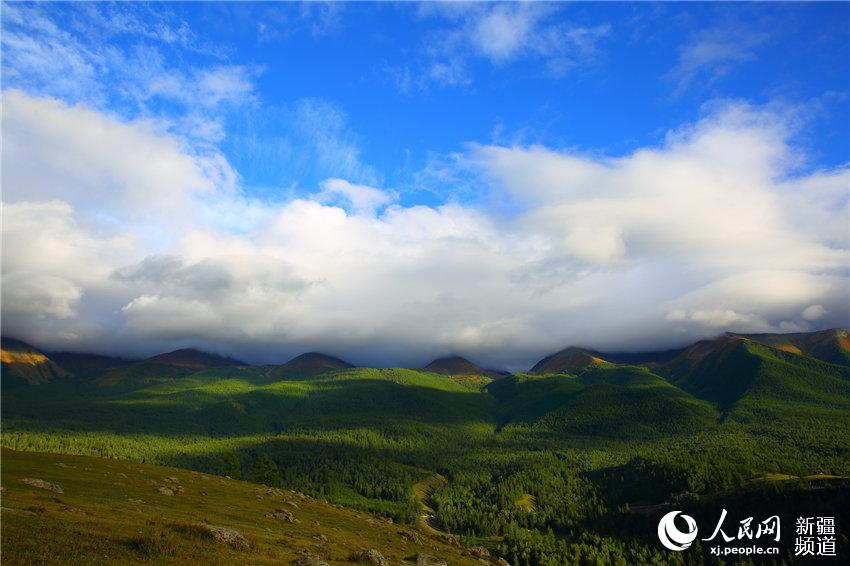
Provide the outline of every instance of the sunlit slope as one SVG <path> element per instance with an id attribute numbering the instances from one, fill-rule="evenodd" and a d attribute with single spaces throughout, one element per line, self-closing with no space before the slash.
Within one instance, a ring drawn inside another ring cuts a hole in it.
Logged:
<path id="1" fill-rule="evenodd" d="M 2 450 L 3 472 L 2 546 L 4 563 L 15 564 L 252 564 L 285 564 L 308 555 L 333 563 L 359 563 L 365 550 L 373 550 L 395 565 L 406 558 L 416 564 L 415 555 L 428 554 L 452 564 L 479 564 L 467 550 L 447 543 L 439 537 L 409 526 L 395 525 L 384 519 L 288 491 L 185 470 L 88 457 Z M 232 542 L 217 541 L 208 526 L 235 531 Z"/>
<path id="2" fill-rule="evenodd" d="M 0 348 L 0 370 L 4 387 L 19 385 L 23 384 L 36 385 L 67 377 L 67 372 L 43 352 L 24 342 L 9 338 L 3 338 Z"/>
<path id="3" fill-rule="evenodd" d="M 752 341 L 784 351 L 814 358 L 825 362 L 843 365 L 850 365 L 850 331 L 840 328 L 836 328 L 822 331 L 803 333 L 775 334 L 729 334 L 742 337 Z"/>
<path id="4" fill-rule="evenodd" d="M 572 373 L 589 366 L 602 365 L 609 364 L 603 357 L 603 354 L 580 348 L 573 347 L 569 347 L 539 361 L 531 370 L 531 373 L 546 375 L 544 374 Z"/>

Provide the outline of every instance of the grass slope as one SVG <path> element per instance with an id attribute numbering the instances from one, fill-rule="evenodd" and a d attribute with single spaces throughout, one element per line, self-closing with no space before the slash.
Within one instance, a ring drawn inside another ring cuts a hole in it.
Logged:
<path id="1" fill-rule="evenodd" d="M 394 525 L 384 519 L 287 491 L 179 469 L 88 457 L 2 450 L 3 470 L 2 544 L 4 564 L 116 564 L 141 563 L 164 564 L 286 564 L 303 556 L 318 556 L 331 563 L 354 563 L 364 550 L 375 549 L 394 564 L 421 552 L 441 558 L 452 564 L 480 564 L 466 550 L 446 543 L 442 538 L 410 526 Z M 214 540 L 198 523 L 235 529 L 247 539 L 247 549 Z M 23 479 L 39 479 L 61 487 L 63 494 L 26 484 Z M 291 522 L 268 516 L 279 509 L 285 509 L 299 522 Z M 174 495 L 163 495 L 158 489 L 167 488 Z"/>
<path id="2" fill-rule="evenodd" d="M 246 469 L 261 451 L 269 454 L 282 464 L 287 485 L 364 509 L 382 512 L 399 519 L 416 515 L 418 510 L 409 499 L 409 486 L 434 468 L 433 445 L 445 445 L 444 456 L 492 433 L 493 398 L 474 384 L 466 384 L 438 374 L 404 369 L 353 369 L 279 380 L 264 368 L 239 366 L 217 367 L 187 375 L 184 368 L 143 363 L 110 370 L 96 379 L 67 381 L 58 386 L 36 392 L 32 389 L 3 391 L 4 445 L 18 449 L 78 453 L 148 461 L 215 472 L 221 468 L 221 456 L 235 451 Z"/>

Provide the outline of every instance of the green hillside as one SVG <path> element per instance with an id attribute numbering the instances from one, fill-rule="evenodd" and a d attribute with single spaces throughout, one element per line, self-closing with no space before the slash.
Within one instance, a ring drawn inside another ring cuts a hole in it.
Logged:
<path id="1" fill-rule="evenodd" d="M 332 563 L 370 563 L 364 553 L 370 550 L 394 564 L 406 559 L 415 564 L 418 556 L 428 555 L 453 564 L 481 564 L 473 553 L 432 533 L 409 526 L 393 524 L 385 519 L 339 507 L 298 493 L 179 469 L 88 457 L 2 450 L 3 474 L 2 541 L 4 564 L 124 565 L 130 563 L 177 564 L 289 564 L 294 560 L 312 557 Z"/>
<path id="2" fill-rule="evenodd" d="M 181 364 L 144 361 L 34 386 L 3 386 L 3 446 L 19 450 L 100 456 L 170 466 L 266 482 L 402 522 L 455 534 L 471 546 L 483 545 L 517 565 L 579 563 L 663 563 L 673 560 L 713 563 L 697 550 L 675 556 L 661 551 L 651 531 L 622 537 L 609 527 L 632 507 L 660 508 L 666 502 L 750 489 L 755 477 L 850 476 L 850 369 L 733 335 L 687 347 L 672 359 L 640 365 L 587 364 L 559 374 L 518 374 L 491 381 L 487 377 L 445 375 L 422 370 L 353 368 L 319 372 L 280 372 L 277 366 L 214 365 L 200 370 Z"/>
<path id="3" fill-rule="evenodd" d="M 719 415 L 710 403 L 696 399 L 645 368 L 627 366 L 615 367 L 590 366 L 573 379 L 579 387 L 567 398 L 561 399 L 558 407 L 542 416 L 532 424 L 535 428 L 567 435 L 626 438 L 638 436 L 671 435 L 698 431 L 712 426 Z M 528 383 L 540 386 L 540 380 Z"/>
<path id="4" fill-rule="evenodd" d="M 730 338 L 718 343 L 716 348 L 702 358 L 687 358 L 673 361 L 668 368 L 671 381 L 696 396 L 716 404 L 733 416 L 746 410 L 790 416 L 813 411 L 850 410 L 850 368 L 799 355 L 740 338 Z"/>

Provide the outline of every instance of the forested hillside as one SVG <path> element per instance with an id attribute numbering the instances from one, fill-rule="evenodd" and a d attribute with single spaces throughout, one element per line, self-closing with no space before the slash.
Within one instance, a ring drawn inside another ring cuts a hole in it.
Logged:
<path id="1" fill-rule="evenodd" d="M 271 484 L 460 536 L 468 545 L 482 545 L 514 564 L 712 562 L 701 547 L 676 555 L 662 550 L 652 531 L 667 501 L 709 516 L 720 500 L 751 497 L 753 505 L 767 510 L 778 501 L 793 501 L 804 507 L 822 496 L 825 480 L 833 503 L 850 503 L 845 478 L 850 476 L 850 368 L 736 336 L 698 344 L 666 360 L 634 365 L 603 363 L 573 364 L 566 373 L 520 373 L 500 378 L 433 373 L 426 370 L 347 368 L 317 372 L 300 362 L 289 366 L 247 366 L 228 359 L 186 354 L 109 367 L 35 386 L 3 376 L 3 445 L 18 450 L 91 455 L 168 465 Z M 312 354 L 308 362 L 349 364 Z"/>

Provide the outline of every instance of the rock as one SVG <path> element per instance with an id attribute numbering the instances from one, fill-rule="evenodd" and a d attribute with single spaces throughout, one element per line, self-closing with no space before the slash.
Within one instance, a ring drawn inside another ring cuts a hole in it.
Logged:
<path id="1" fill-rule="evenodd" d="M 369 563 L 373 566 L 389 566 L 389 562 L 378 550 L 370 549 L 363 552 L 360 556 L 360 561 Z"/>
<path id="2" fill-rule="evenodd" d="M 312 556 L 307 556 L 294 560 L 290 564 L 293 566 L 330 566 L 326 561 L 318 557 Z"/>
<path id="3" fill-rule="evenodd" d="M 246 538 L 239 532 L 233 529 L 226 527 L 212 525 L 205 523 L 197 523 L 195 526 L 207 532 L 218 542 L 224 543 L 241 550 L 246 550 L 250 546 Z"/>
<path id="4" fill-rule="evenodd" d="M 180 483 L 179 479 L 177 477 L 173 476 L 168 476 L 165 481 L 171 482 L 174 483 Z"/>
<path id="5" fill-rule="evenodd" d="M 325 534 L 319 534 L 313 536 L 314 539 L 319 541 L 322 542 L 327 542 L 328 540 Z"/>
<path id="6" fill-rule="evenodd" d="M 511 564 L 503 558 L 499 557 L 496 563 L 500 566 L 511 566 Z"/>
<path id="7" fill-rule="evenodd" d="M 434 556 L 422 553 L 418 553 L 412 558 L 417 566 L 448 566 L 447 562 L 441 559 Z"/>
<path id="8" fill-rule="evenodd" d="M 399 534 L 403 540 L 411 542 L 419 546 L 422 546 L 422 539 L 418 534 L 414 532 L 398 531 L 398 535 Z"/>
<path id="9" fill-rule="evenodd" d="M 286 503 L 294 508 L 298 509 L 299 507 L 297 503 L 291 500 L 287 500 Z"/>
<path id="10" fill-rule="evenodd" d="M 59 485 L 55 484 L 39 479 L 27 478 L 20 480 L 26 484 L 31 486 L 61 494 L 65 492 L 63 490 Z"/>
<path id="11" fill-rule="evenodd" d="M 450 545 L 457 547 L 461 546 L 457 539 L 452 535 L 450 534 L 443 534 L 441 537 L 443 541 Z"/>
<path id="12" fill-rule="evenodd" d="M 485 547 L 477 546 L 476 547 L 472 547 L 468 550 L 471 554 L 480 558 L 490 558 L 490 553 Z"/>
<path id="13" fill-rule="evenodd" d="M 296 522 L 296 519 L 290 511 L 286 509 L 278 509 L 266 515 L 266 517 L 270 518 L 274 518 L 279 520 L 286 521 L 292 523 Z"/>
<path id="14" fill-rule="evenodd" d="M 170 489 L 166 487 L 160 487 L 159 486 L 158 491 L 161 495 L 169 496 L 173 496 L 174 492 Z"/>

